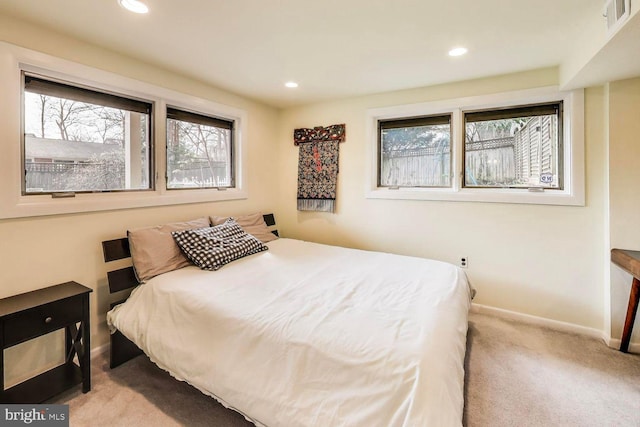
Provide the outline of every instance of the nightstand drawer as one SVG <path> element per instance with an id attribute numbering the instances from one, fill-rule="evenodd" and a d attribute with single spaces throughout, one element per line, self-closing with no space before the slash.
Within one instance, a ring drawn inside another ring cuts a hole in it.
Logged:
<path id="1" fill-rule="evenodd" d="M 79 295 L 29 309 L 6 317 L 4 321 L 4 346 L 8 347 L 28 340 L 64 327 L 73 322 L 81 322 L 83 313 L 83 295 Z"/>

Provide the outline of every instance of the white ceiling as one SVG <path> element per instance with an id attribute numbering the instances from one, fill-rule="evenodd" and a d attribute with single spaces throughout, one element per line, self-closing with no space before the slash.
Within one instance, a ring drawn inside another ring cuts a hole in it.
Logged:
<path id="1" fill-rule="evenodd" d="M 21 18 L 245 96 L 279 107 L 283 107 L 329 99 L 417 87 L 552 66 L 561 66 L 572 54 L 602 11 L 603 0 L 231 0 L 184 0 L 176 1 L 146 0 L 151 13 L 139 16 L 126 11 L 114 0 L 0 0 L 0 13 Z M 446 54 L 450 48 L 461 45 L 468 47 L 469 54 L 453 59 Z M 284 88 L 283 83 L 296 80 L 301 86 L 294 90 Z"/>

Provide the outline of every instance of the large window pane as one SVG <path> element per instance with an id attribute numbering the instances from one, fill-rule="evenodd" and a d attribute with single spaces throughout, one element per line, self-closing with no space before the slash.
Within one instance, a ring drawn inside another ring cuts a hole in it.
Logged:
<path id="1" fill-rule="evenodd" d="M 167 112 L 167 188 L 171 189 L 190 188 L 219 188 L 234 187 L 233 152 L 233 122 L 226 120 L 188 112 L 168 107 Z"/>
<path id="2" fill-rule="evenodd" d="M 23 194 L 32 194 L 66 192 L 86 192 L 151 189 L 150 144 L 150 124 L 151 104 L 25 75 L 24 104 L 24 161 L 25 177 Z"/>
<path id="3" fill-rule="evenodd" d="M 562 139 L 561 125 L 562 103 L 546 104 L 498 110 L 465 113 L 465 187 L 536 188 L 562 189 Z"/>
<path id="4" fill-rule="evenodd" d="M 383 187 L 449 187 L 451 183 L 451 163 L 450 156 L 451 124 L 451 115 L 443 116 L 379 121 L 379 163 L 378 186 Z"/>

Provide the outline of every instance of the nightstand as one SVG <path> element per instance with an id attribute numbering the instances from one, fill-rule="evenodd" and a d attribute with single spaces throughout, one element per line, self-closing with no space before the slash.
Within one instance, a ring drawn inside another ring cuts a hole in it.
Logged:
<path id="1" fill-rule="evenodd" d="M 82 390 L 84 394 L 91 390 L 90 365 L 90 339 L 89 294 L 93 290 L 75 282 L 69 282 L 9 297 L 0 300 L 0 378 L 2 385 L 0 392 L 0 403 L 40 403 L 73 386 L 82 383 Z M 52 369 L 5 390 L 4 385 L 4 349 L 63 328 L 65 329 L 65 363 Z M 73 360 L 78 355 L 79 367 Z"/>

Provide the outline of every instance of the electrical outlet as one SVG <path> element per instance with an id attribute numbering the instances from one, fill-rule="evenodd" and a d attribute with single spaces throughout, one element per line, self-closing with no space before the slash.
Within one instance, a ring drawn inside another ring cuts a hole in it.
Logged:
<path id="1" fill-rule="evenodd" d="M 469 258 L 467 257 L 461 257 L 459 263 L 459 267 L 464 268 L 468 268 Z"/>

